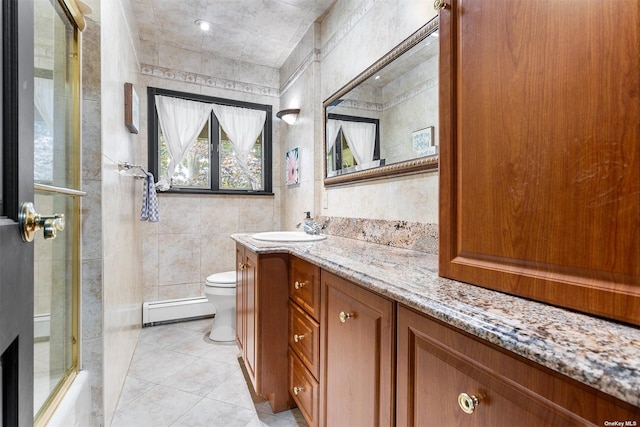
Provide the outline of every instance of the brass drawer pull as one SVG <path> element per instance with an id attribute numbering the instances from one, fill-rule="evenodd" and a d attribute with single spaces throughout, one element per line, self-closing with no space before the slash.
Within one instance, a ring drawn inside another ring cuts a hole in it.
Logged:
<path id="1" fill-rule="evenodd" d="M 461 393 L 458 397 L 458 403 L 460 407 L 464 412 L 468 414 L 472 414 L 476 408 L 480 403 L 478 398 L 474 395 L 469 396 L 469 395 L 465 393 Z"/>
<path id="2" fill-rule="evenodd" d="M 447 3 L 443 0 L 435 0 L 434 2 L 434 6 L 433 6 L 435 10 L 446 9 L 447 5 Z"/>
<path id="3" fill-rule="evenodd" d="M 299 282 L 297 280 L 294 284 L 294 287 L 297 291 L 306 285 L 306 282 Z"/>
<path id="4" fill-rule="evenodd" d="M 305 336 L 305 334 L 300 334 L 302 335 L 295 334 L 294 337 L 294 341 L 297 343 L 302 340 Z"/>
<path id="5" fill-rule="evenodd" d="M 300 394 L 299 393 L 304 391 L 304 387 L 300 387 L 294 386 L 293 389 L 293 393 L 296 395 Z"/>
<path id="6" fill-rule="evenodd" d="M 342 310 L 339 314 L 339 318 L 341 323 L 345 323 L 348 320 L 354 317 L 354 314 L 352 313 L 346 313 L 343 311 Z"/>

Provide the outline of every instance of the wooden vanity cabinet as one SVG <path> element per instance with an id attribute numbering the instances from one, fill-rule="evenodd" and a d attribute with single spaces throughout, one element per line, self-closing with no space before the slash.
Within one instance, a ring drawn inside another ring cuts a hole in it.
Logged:
<path id="1" fill-rule="evenodd" d="M 618 400 L 518 356 L 400 305 L 398 309 L 397 410 L 397 426 L 449 426 L 498 426 L 603 426 L 605 421 L 621 421 L 640 422 L 640 409 Z M 469 415 L 461 408 L 469 401 L 473 402 L 473 397 L 477 398 L 479 403 Z"/>
<path id="2" fill-rule="evenodd" d="M 610 0 L 552 1 L 530 0 L 506 1 L 448 0 L 439 17 L 440 45 L 439 96 L 440 138 L 439 273 L 446 277 L 640 326 L 640 196 L 640 107 L 640 15 L 637 1 Z"/>
<path id="3" fill-rule="evenodd" d="M 320 338 L 320 327 L 319 323 L 321 294 L 320 289 L 320 268 L 306 261 L 290 255 L 289 278 L 289 327 L 288 332 L 289 354 L 289 391 L 309 425 L 313 427 L 318 426 L 319 402 Z"/>
<path id="4" fill-rule="evenodd" d="M 287 287 L 288 271 L 288 255 L 280 253 L 259 255 L 237 242 L 236 249 L 237 271 L 236 304 L 236 340 L 241 352 L 245 368 L 256 393 L 268 399 L 274 412 L 279 412 L 295 406 L 289 395 L 288 388 L 287 334 L 282 332 L 288 329 L 288 291 Z"/>
<path id="5" fill-rule="evenodd" d="M 324 270 L 321 271 L 322 286 L 321 305 L 321 356 L 320 385 L 321 391 L 320 414 L 320 426 L 340 426 L 376 427 L 394 425 L 395 309 L 394 302 Z"/>

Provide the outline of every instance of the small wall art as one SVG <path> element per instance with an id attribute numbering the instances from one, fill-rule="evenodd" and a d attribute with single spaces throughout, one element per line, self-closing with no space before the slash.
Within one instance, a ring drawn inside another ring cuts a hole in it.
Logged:
<path id="1" fill-rule="evenodd" d="M 137 134 L 139 127 L 139 100 L 133 84 L 129 83 L 125 83 L 124 87 L 125 107 L 125 125 L 131 133 Z"/>
<path id="2" fill-rule="evenodd" d="M 296 147 L 286 153 L 285 163 L 286 167 L 285 176 L 285 185 L 294 185 L 299 184 L 299 151 L 298 147 Z"/>
<path id="3" fill-rule="evenodd" d="M 413 151 L 419 156 L 424 156 L 435 155 L 437 152 L 437 147 L 435 146 L 434 133 L 434 128 L 435 127 L 431 126 L 417 131 L 412 132 Z"/>

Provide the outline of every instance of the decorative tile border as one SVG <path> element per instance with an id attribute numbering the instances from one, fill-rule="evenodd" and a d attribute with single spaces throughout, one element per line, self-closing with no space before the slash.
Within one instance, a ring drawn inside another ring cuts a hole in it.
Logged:
<path id="1" fill-rule="evenodd" d="M 364 101 L 345 98 L 343 100 L 340 104 L 340 107 L 350 108 L 360 110 L 383 112 L 391 108 L 423 93 L 438 86 L 438 78 L 430 79 L 420 85 L 402 93 L 390 100 L 382 104 L 368 101 Z"/>
<path id="2" fill-rule="evenodd" d="M 347 35 L 358 23 L 366 14 L 378 0 L 365 0 L 361 5 L 359 9 L 355 11 L 352 15 L 345 20 L 345 24 L 333 35 L 321 49 L 313 49 L 291 75 L 287 79 L 280 89 L 280 93 L 284 92 L 315 62 L 321 62 Z"/>
<path id="3" fill-rule="evenodd" d="M 319 49 L 313 49 L 304 59 L 302 62 L 287 79 L 280 89 L 280 93 L 285 93 L 305 71 L 315 62 L 320 62 L 321 53 Z"/>
<path id="4" fill-rule="evenodd" d="M 321 59 L 324 59 L 347 35 L 359 22 L 368 12 L 378 0 L 365 0 L 361 5 L 345 22 L 339 31 L 336 32 L 327 42 L 321 50 Z"/>
<path id="5" fill-rule="evenodd" d="M 331 217 L 321 216 L 315 220 L 326 227 L 324 232 L 328 234 L 390 246 L 433 254 L 438 254 L 438 225 L 405 221 L 394 221 L 357 218 Z"/>
<path id="6" fill-rule="evenodd" d="M 147 64 L 141 64 L 141 74 L 177 81 L 191 83 L 205 86 L 214 87 L 257 95 L 268 96 L 276 98 L 280 97 L 280 91 L 276 88 L 259 85 L 216 77 L 203 75 L 195 73 L 191 73 Z"/>

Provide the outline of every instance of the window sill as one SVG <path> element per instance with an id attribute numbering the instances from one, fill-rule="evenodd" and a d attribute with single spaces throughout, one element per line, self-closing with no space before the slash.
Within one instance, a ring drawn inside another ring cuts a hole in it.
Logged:
<path id="1" fill-rule="evenodd" d="M 172 189 L 165 191 L 158 191 L 157 194 L 159 196 L 166 194 L 176 195 L 177 194 L 188 194 L 195 195 L 193 194 L 210 196 L 223 195 L 248 196 L 274 196 L 274 192 L 264 191 L 236 190 L 227 190 L 213 191 L 209 190 L 187 189 Z"/>

